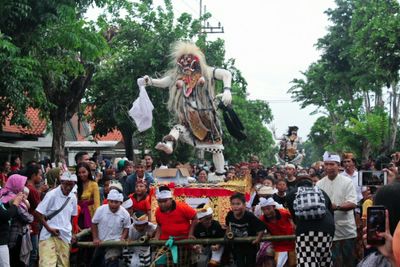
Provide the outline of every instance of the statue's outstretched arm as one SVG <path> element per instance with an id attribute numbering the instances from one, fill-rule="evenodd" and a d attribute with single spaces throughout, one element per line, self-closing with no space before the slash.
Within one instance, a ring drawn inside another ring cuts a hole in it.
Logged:
<path id="1" fill-rule="evenodd" d="M 212 69 L 212 72 L 215 79 L 221 80 L 223 81 L 224 91 L 222 97 L 222 102 L 223 102 L 225 106 L 230 105 L 232 100 L 231 91 L 231 84 L 232 76 L 231 72 L 225 69 L 221 69 L 217 68 L 216 69 Z"/>
<path id="2" fill-rule="evenodd" d="M 231 88 L 231 84 L 232 76 L 231 72 L 225 69 L 216 68 L 214 72 L 214 78 L 218 79 L 223 81 L 224 88 L 225 87 Z"/>
<path id="3" fill-rule="evenodd" d="M 143 78 L 145 79 L 146 85 L 146 86 L 148 85 L 160 88 L 168 88 L 171 84 L 173 82 L 171 77 L 170 76 L 166 76 L 160 79 L 153 79 L 147 75 L 146 74 Z"/>

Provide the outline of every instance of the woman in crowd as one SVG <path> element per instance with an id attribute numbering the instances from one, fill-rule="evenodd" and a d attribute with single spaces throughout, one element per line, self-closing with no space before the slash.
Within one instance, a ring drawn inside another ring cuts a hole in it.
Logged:
<path id="1" fill-rule="evenodd" d="M 82 229 L 91 227 L 91 220 L 93 216 L 95 211 L 100 205 L 100 194 L 99 190 L 98 185 L 94 180 L 93 176 L 91 175 L 91 171 L 89 166 L 86 162 L 81 162 L 76 167 L 77 171 L 78 181 L 77 185 L 78 189 L 78 203 L 81 209 L 81 213 L 79 219 L 79 227 Z"/>
<path id="2" fill-rule="evenodd" d="M 0 266 L 9 267 L 10 265 L 9 249 L 8 247 L 10 227 L 10 220 L 14 218 L 18 215 L 18 207 L 23 200 L 24 194 L 21 192 L 13 196 L 8 202 L 4 203 L 0 200 Z"/>
<path id="3" fill-rule="evenodd" d="M 26 266 L 29 262 L 29 258 L 32 247 L 28 225 L 33 221 L 33 216 L 28 212 L 29 204 L 26 200 L 26 196 L 25 195 L 18 205 L 17 214 L 10 222 L 10 228 L 8 232 L 9 236 L 8 247 L 10 250 L 10 260 L 11 266 Z M 18 174 L 14 174 L 9 177 L 5 186 L 0 192 L 0 198 L 3 205 L 8 205 L 11 200 L 20 195 L 24 190 L 27 177 Z"/>
<path id="4" fill-rule="evenodd" d="M 198 183 L 207 183 L 208 181 L 208 174 L 206 170 L 203 169 L 201 170 L 197 173 L 197 179 Z"/>

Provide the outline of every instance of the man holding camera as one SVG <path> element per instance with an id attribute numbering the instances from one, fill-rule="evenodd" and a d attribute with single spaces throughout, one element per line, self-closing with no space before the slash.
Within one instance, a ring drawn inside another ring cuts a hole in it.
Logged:
<path id="1" fill-rule="evenodd" d="M 323 157 L 326 176 L 319 181 L 316 185 L 321 189 L 325 191 L 331 200 L 332 204 L 332 209 L 334 210 L 335 232 L 332 248 L 332 259 L 335 266 L 356 266 L 356 260 L 354 248 L 355 246 L 355 240 L 357 236 L 356 225 L 353 211 L 356 207 L 357 202 L 355 189 L 351 179 L 340 174 L 339 173 L 339 168 L 341 161 L 340 156 L 326 152 Z"/>

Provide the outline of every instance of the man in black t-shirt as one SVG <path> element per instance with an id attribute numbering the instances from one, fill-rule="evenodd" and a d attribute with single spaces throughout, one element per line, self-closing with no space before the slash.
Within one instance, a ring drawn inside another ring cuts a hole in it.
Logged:
<path id="1" fill-rule="evenodd" d="M 288 192 L 296 188 L 296 176 L 297 172 L 296 167 L 294 164 L 287 164 L 285 170 L 286 168 L 286 177 Z"/>
<path id="2" fill-rule="evenodd" d="M 256 257 L 258 249 L 257 245 L 259 244 L 263 235 L 265 229 L 265 225 L 252 213 L 246 210 L 245 197 L 242 193 L 236 193 L 230 197 L 231 207 L 231 211 L 228 212 L 226 218 L 227 232 L 231 231 L 235 237 L 247 237 L 256 236 L 256 239 L 251 244 L 245 243 L 241 244 L 237 243 L 232 246 L 232 250 L 235 263 L 237 267 L 241 267 L 256 266 Z"/>
<path id="3" fill-rule="evenodd" d="M 275 202 L 279 203 L 281 205 L 286 208 L 287 208 L 286 198 L 287 186 L 287 181 L 284 179 L 279 179 L 276 184 L 276 188 L 278 191 L 272 196 Z"/>

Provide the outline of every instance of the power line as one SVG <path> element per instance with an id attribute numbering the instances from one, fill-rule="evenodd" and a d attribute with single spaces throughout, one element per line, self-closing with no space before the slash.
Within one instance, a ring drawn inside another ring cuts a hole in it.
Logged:
<path id="1" fill-rule="evenodd" d="M 184 0 L 181 1 L 184 3 L 191 11 L 192 9 L 193 14 L 196 14 L 197 12 L 195 8 L 193 7 L 188 3 Z"/>
<path id="2" fill-rule="evenodd" d="M 270 100 L 266 99 L 268 100 L 264 100 L 270 103 L 288 103 L 293 102 L 293 100 L 277 99 Z"/>

